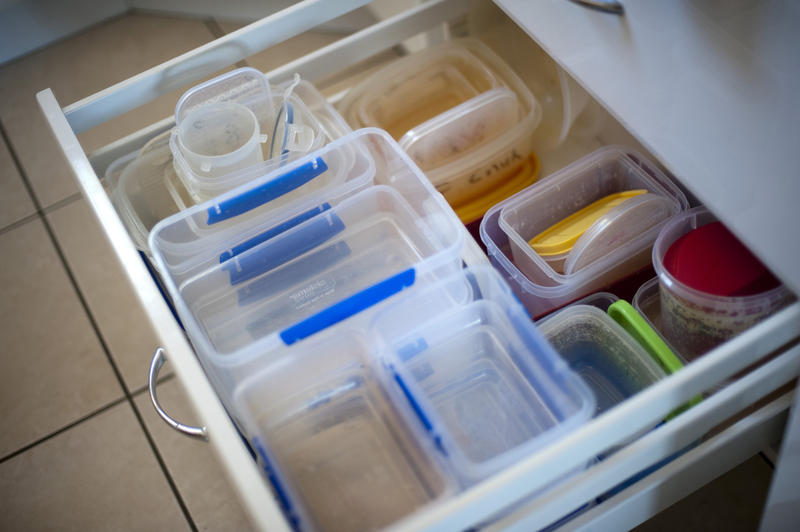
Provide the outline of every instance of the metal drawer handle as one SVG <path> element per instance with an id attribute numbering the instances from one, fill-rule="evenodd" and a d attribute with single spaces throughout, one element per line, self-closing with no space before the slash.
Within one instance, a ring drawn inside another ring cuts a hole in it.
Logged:
<path id="1" fill-rule="evenodd" d="M 614 0 L 571 0 L 574 2 L 589 7 L 603 11 L 620 15 L 624 14 L 624 7 L 621 2 Z"/>
<path id="2" fill-rule="evenodd" d="M 165 412 L 159 403 L 156 390 L 158 377 L 160 370 L 167 360 L 162 347 L 156 349 L 152 359 L 149 370 L 149 379 L 148 384 L 151 401 L 158 415 L 171 427 L 175 430 L 187 436 L 205 441 L 209 441 L 206 427 L 195 427 L 182 424 L 171 417 Z"/>

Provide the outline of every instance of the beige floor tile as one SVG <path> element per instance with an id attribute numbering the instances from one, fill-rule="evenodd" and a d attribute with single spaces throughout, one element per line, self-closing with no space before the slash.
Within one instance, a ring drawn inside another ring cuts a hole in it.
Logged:
<path id="1" fill-rule="evenodd" d="M 60 245 L 84 295 L 106 343 L 112 354 L 129 389 L 134 389 L 146 384 L 149 363 L 158 341 L 141 306 L 133 293 L 112 249 L 85 200 L 81 199 L 47 214 Z"/>
<path id="2" fill-rule="evenodd" d="M 0 285 L 3 295 L 0 311 L 0 343 L 3 347 L 0 359 L 0 416 L 7 430 L 0 431 L 0 456 L 4 456 L 66 425 L 121 396 L 122 391 L 46 232 L 41 221 L 35 220 L 0 235 L 0 255 L 3 261 L 0 271 Z"/>
<path id="3" fill-rule="evenodd" d="M 140 410 L 173 479 L 193 519 L 199 530 L 233 530 L 242 531 L 251 529 L 249 522 L 212 451 L 207 443 L 190 439 L 176 432 L 165 424 L 155 412 L 146 393 L 136 397 L 136 403 Z M 192 424 L 195 420 L 179 382 L 174 379 L 159 385 L 159 401 L 169 414 L 183 423 Z"/>
<path id="4" fill-rule="evenodd" d="M 4 139 L 0 138 L 0 229 L 35 212 L 35 207 L 22 181 Z"/>
<path id="5" fill-rule="evenodd" d="M 748 532 L 757 530 L 772 474 L 772 470 L 760 456 L 755 456 L 743 463 L 677 503 L 661 512 L 635 529 L 636 532 L 671 532 L 678 530 L 685 532 L 724 531 L 727 532 Z"/>
<path id="6" fill-rule="evenodd" d="M 202 21 L 143 15 L 127 15 L 95 27 L 0 68 L 0 116 L 37 196 L 45 207 L 76 192 L 76 187 L 64 165 L 35 99 L 35 93 L 46 88 L 52 88 L 60 104 L 64 106 L 212 40 L 213 36 Z M 90 151 L 123 135 L 146 126 L 174 112 L 175 103 L 184 89 L 176 87 L 173 91 L 151 103 L 86 132 L 80 138 L 86 150 Z"/>
<path id="7" fill-rule="evenodd" d="M 69 531 L 106 530 L 188 530 L 188 524 L 154 456 L 128 403 L 124 402 L 56 436 L 0 465 L 0 497 L 3 501 L 0 523 L 1 530 L 50 530 Z"/>

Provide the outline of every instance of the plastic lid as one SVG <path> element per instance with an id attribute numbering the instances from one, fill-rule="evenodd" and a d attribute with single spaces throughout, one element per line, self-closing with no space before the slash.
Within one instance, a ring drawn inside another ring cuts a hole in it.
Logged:
<path id="1" fill-rule="evenodd" d="M 681 369 L 684 365 L 680 358 L 676 356 L 661 337 L 633 307 L 627 301 L 619 300 L 609 306 L 607 311 L 609 316 L 626 330 L 653 358 L 667 374 L 671 374 Z M 702 401 L 702 396 L 698 395 L 685 404 L 674 411 L 666 418 L 670 419 L 692 406 Z"/>
<path id="2" fill-rule="evenodd" d="M 664 257 L 664 267 L 677 279 L 688 286 L 706 293 L 722 296 L 744 296 L 762 293 L 777 287 L 781 283 L 722 223 L 717 221 L 699 227 L 681 236 L 669 247 Z"/>
<path id="3" fill-rule="evenodd" d="M 636 189 L 614 193 L 597 200 L 560 221 L 534 237 L 529 242 L 532 248 L 541 256 L 556 255 L 570 251 L 581 236 L 598 220 L 614 208 L 630 198 L 647 193 L 646 189 Z"/>
<path id="4" fill-rule="evenodd" d="M 642 194 L 622 201 L 599 218 L 577 240 L 566 258 L 564 265 L 564 274 L 570 274 L 576 272 L 617 248 L 621 242 L 626 242 L 675 214 L 676 210 L 673 202 L 668 198 L 653 194 Z"/>

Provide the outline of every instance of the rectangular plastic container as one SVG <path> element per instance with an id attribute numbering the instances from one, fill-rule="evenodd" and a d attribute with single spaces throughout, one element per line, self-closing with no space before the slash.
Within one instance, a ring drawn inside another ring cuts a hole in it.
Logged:
<path id="1" fill-rule="evenodd" d="M 466 487 L 481 480 L 550 443 L 586 421 L 594 410 L 594 398 L 584 383 L 571 371 L 540 335 L 521 306 L 495 271 L 487 267 L 465 270 L 452 278 L 426 290 L 419 289 L 376 315 L 372 327 L 387 345 L 386 363 L 394 375 L 396 400 L 406 399 L 443 453 L 456 478 Z M 447 306 L 446 301 L 459 303 Z"/>
<path id="2" fill-rule="evenodd" d="M 464 230 L 452 210 L 389 136 L 377 130 L 363 130 L 353 133 L 252 183 L 163 220 L 152 230 L 149 243 L 157 269 L 204 367 L 226 401 L 237 382 L 253 373 L 286 346 L 357 314 L 424 277 L 446 275 L 460 268 Z M 351 171 L 356 177 L 322 186 L 313 195 L 301 196 L 293 207 L 270 209 L 270 199 L 301 181 L 323 177 L 316 169 L 329 168 L 341 153 L 359 153 L 361 161 Z"/>
<path id="3" fill-rule="evenodd" d="M 670 216 L 687 209 L 686 197 L 664 174 L 640 155 L 622 147 L 611 146 L 600 149 L 496 205 L 487 212 L 481 224 L 480 233 L 492 263 L 503 273 L 517 295 L 532 315 L 539 316 L 632 274 L 649 264 L 651 248 L 660 228 Z M 649 210 L 640 211 L 630 218 L 631 211 L 617 211 L 616 224 L 594 224 L 576 243 L 573 250 L 581 249 L 588 263 L 568 274 L 558 272 L 527 243 L 530 239 L 564 218 L 606 195 L 630 189 L 644 189 L 660 198 L 665 211 L 655 219 Z M 644 224 L 626 224 L 632 219 Z"/>
<path id="4" fill-rule="evenodd" d="M 391 400 L 381 376 L 374 367 L 372 348 L 359 335 L 343 332 L 293 349 L 290 354 L 246 381 L 238 388 L 234 401 L 261 462 L 294 526 L 303 531 L 349 531 L 376 530 L 453 491 L 452 482 L 437 463 L 437 457 L 425 435 L 416 431 L 398 411 L 402 407 Z"/>
<path id="5" fill-rule="evenodd" d="M 657 381 L 665 377 L 665 373 L 647 352 L 605 312 L 596 307 L 588 305 L 572 305 L 537 323 L 539 330 L 555 349 L 591 388 L 597 399 L 595 415 L 599 415 Z"/>
<path id="6" fill-rule="evenodd" d="M 532 136 L 541 119 L 541 108 L 529 89 L 501 59 L 482 43 L 474 39 L 458 39 L 402 58 L 382 69 L 349 91 L 339 108 L 353 127 L 371 126 L 384 128 L 394 137 L 424 171 L 429 179 L 454 207 L 462 206 L 503 184 L 524 166 L 533 149 Z"/>

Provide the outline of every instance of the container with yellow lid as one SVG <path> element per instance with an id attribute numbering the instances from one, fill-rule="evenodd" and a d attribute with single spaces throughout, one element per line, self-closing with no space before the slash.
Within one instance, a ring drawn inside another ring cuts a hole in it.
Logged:
<path id="1" fill-rule="evenodd" d="M 618 281 L 648 265 L 653 242 L 665 221 L 688 206 L 685 196 L 667 176 L 642 156 L 625 147 L 609 146 L 598 150 L 555 173 L 540 180 L 489 210 L 483 218 L 480 234 L 492 262 L 502 271 L 520 299 L 533 316 L 540 315 Z"/>

